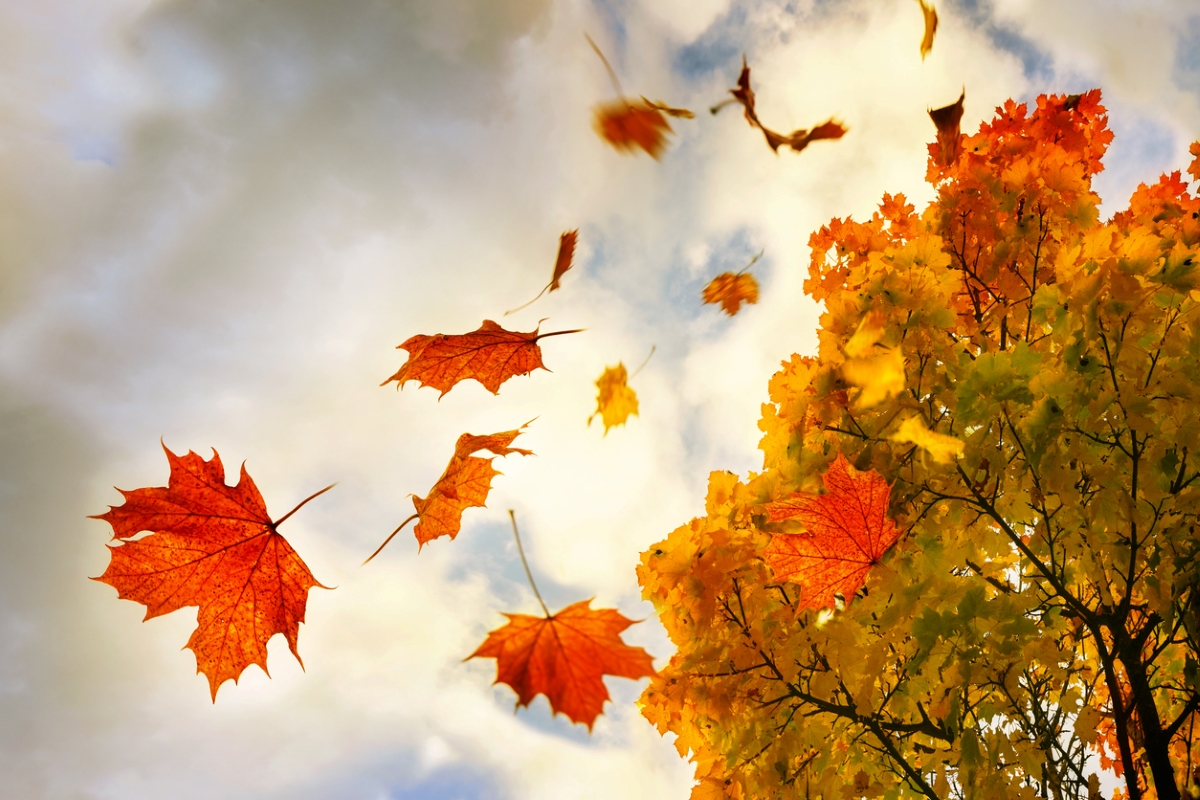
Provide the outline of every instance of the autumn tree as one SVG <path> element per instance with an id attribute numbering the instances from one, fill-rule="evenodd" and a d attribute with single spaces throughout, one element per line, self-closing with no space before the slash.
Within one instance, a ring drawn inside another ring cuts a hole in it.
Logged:
<path id="1" fill-rule="evenodd" d="M 1124 797 L 1173 799 L 1199 791 L 1200 595 L 1200 437 L 1199 204 L 1177 172 L 1136 190 L 1128 208 L 1101 222 L 1091 184 L 1111 137 L 1097 90 L 1081 95 L 1039 97 L 1033 110 L 1009 101 L 975 134 L 931 146 L 927 177 L 938 197 L 919 215 L 903 196 L 886 196 L 869 221 L 835 219 L 814 234 L 807 292 L 824 303 L 816 357 L 793 356 L 771 380 L 760 423 L 765 467 L 745 480 L 721 471 L 711 475 L 705 512 L 644 553 L 638 576 L 678 650 L 642 696 L 643 713 L 697 764 L 694 798 L 905 797 L 1099 798 L 1102 772 L 1117 776 Z M 879 537 L 895 527 L 894 545 Z"/>

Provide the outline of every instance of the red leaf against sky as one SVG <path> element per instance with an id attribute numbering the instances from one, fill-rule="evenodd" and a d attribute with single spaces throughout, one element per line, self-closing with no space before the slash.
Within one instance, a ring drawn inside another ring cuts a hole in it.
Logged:
<path id="1" fill-rule="evenodd" d="M 590 729 L 609 697 L 601 676 L 606 674 L 634 679 L 655 675 L 651 657 L 643 648 L 625 645 L 619 634 L 634 623 L 613 609 L 589 609 L 591 599 L 570 605 L 553 615 L 542 617 L 518 614 L 506 614 L 509 624 L 490 632 L 482 645 L 467 658 L 488 657 L 497 658 L 497 682 L 509 685 L 518 695 L 517 706 L 528 706 L 538 693 L 545 694 L 554 713 L 562 713 L 574 722 L 585 724 Z"/>
<path id="2" fill-rule="evenodd" d="M 961 148 L 961 140 L 960 125 L 964 110 L 965 88 L 955 103 L 937 109 L 933 109 L 928 112 L 937 129 L 937 140 L 936 145 L 930 145 L 931 151 L 941 165 L 947 166 L 955 161 Z"/>
<path id="3" fill-rule="evenodd" d="M 472 454 L 485 449 L 498 456 L 516 453 L 532 455 L 532 451 L 510 446 L 525 426 L 520 429 L 480 436 L 464 433 L 458 438 L 454 453 L 445 470 L 425 498 L 411 496 L 416 513 L 404 521 L 366 561 L 374 558 L 409 521 L 417 519 L 414 534 L 420 548 L 429 541 L 444 535 L 454 539 L 460 531 L 462 514 L 468 507 L 484 507 L 490 490 L 491 478 L 501 473 L 492 467 L 492 458 L 483 458 Z"/>
<path id="4" fill-rule="evenodd" d="M 753 127 L 757 127 L 764 135 L 769 146 L 777 153 L 780 146 L 787 145 L 797 152 L 803 151 L 812 141 L 824 139 L 840 139 L 848 130 L 833 118 L 811 129 L 798 129 L 787 135 L 783 135 L 765 127 L 758 118 L 755 103 L 755 94 L 750 85 L 750 69 L 743 55 L 743 67 L 739 76 L 737 88 L 729 90 L 734 99 L 743 106 L 745 118 Z M 713 106 L 711 110 L 715 115 L 725 103 Z"/>
<path id="5" fill-rule="evenodd" d="M 876 471 L 859 471 L 850 466 L 840 452 L 823 477 L 826 491 L 823 495 L 798 494 L 786 500 L 765 504 L 771 522 L 798 519 L 807 531 L 802 534 L 775 534 L 764 552 L 764 558 L 779 579 L 798 583 L 802 588 L 800 606 L 814 609 L 835 606 L 835 594 L 841 594 L 848 603 L 863 584 L 870 569 L 897 540 L 900 532 L 887 514 L 891 488 Z"/>
<path id="6" fill-rule="evenodd" d="M 185 646 L 196 654 L 197 671 L 207 675 L 213 700 L 222 682 L 236 680 L 248 665 L 257 664 L 266 672 L 267 640 L 282 632 L 299 662 L 297 648 L 298 624 L 304 621 L 308 590 L 319 585 L 298 555 L 275 529 L 288 515 L 272 523 L 260 493 L 243 466 L 236 486 L 226 486 L 224 469 L 216 451 L 207 463 L 193 451 L 180 458 L 164 446 L 170 466 L 168 486 L 121 491 L 126 502 L 94 517 L 111 523 L 115 538 L 126 540 L 146 530 L 152 535 L 110 547 L 110 565 L 97 580 L 117 588 L 119 597 L 146 605 L 146 620 L 188 606 L 199 606 L 198 625 Z"/>
<path id="7" fill-rule="evenodd" d="M 595 127 L 600 136 L 617 150 L 633 152 L 636 148 L 640 148 L 657 160 L 665 148 L 666 141 L 665 136 L 673 131 L 665 115 L 677 117 L 692 118 L 694 113 L 686 109 L 672 108 L 660 102 L 655 102 L 642 98 L 638 100 L 621 98 L 616 101 L 600 104 L 595 109 Z"/>
<path id="8" fill-rule="evenodd" d="M 531 300 L 520 306 L 505 312 L 505 316 L 520 310 L 531 304 L 547 292 L 553 292 L 560 288 L 559 282 L 562 275 L 572 267 L 573 257 L 578 235 L 578 229 L 561 233 L 557 257 L 551 281 Z"/>
<path id="9" fill-rule="evenodd" d="M 537 341 L 545 337 L 577 332 L 573 330 L 540 334 L 537 330 L 526 333 L 506 330 L 493 321 L 485 320 L 477 331 L 459 335 L 415 335 L 397 347 L 409 352 L 409 358 L 395 374 L 380 385 L 395 381 L 400 389 L 408 380 L 416 380 L 423 386 L 433 386 L 443 395 L 460 381 L 473 378 L 494 394 L 498 393 L 500 385 L 511 377 L 528 374 L 535 369 L 545 369 Z"/>

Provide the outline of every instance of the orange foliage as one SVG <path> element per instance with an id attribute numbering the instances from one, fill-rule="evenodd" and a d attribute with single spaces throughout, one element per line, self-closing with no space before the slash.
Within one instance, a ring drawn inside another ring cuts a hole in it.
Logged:
<path id="1" fill-rule="evenodd" d="M 243 465 L 238 484 L 226 486 L 224 468 L 215 450 L 209 462 L 192 452 L 180 458 L 164 446 L 170 466 L 168 486 L 121 491 L 126 502 L 94 517 L 111 523 L 115 538 L 126 540 L 146 530 L 152 535 L 110 547 L 111 564 L 97 580 L 117 588 L 119 596 L 146 605 L 146 620 L 188 606 L 199 606 L 197 627 L 185 645 L 195 653 L 198 672 L 207 675 L 213 700 L 225 680 L 237 680 L 247 666 L 257 663 L 266 673 L 267 641 L 282 632 L 297 659 L 298 624 L 304 621 L 308 590 L 319 584 L 298 555 L 275 529 L 288 515 L 272 523 L 262 497 Z"/>
<path id="2" fill-rule="evenodd" d="M 556 614 L 540 617 L 518 614 L 505 614 L 510 623 L 489 633 L 483 644 L 467 658 L 489 657 L 497 659 L 497 682 L 509 685 L 518 695 L 517 706 L 526 706 L 539 694 L 545 694 L 554 713 L 562 713 L 574 722 L 586 724 L 589 731 L 609 696 L 601 677 L 606 674 L 634 679 L 655 675 L 651 657 L 643 648 L 625 645 L 619 634 L 634 623 L 613 609 L 589 609 L 590 599 L 567 606 Z"/>
<path id="3" fill-rule="evenodd" d="M 770 523 L 798 519 L 806 529 L 806 534 L 775 534 L 764 552 L 764 557 L 778 579 L 794 581 L 804 588 L 798 605 L 812 609 L 834 606 L 836 593 L 848 602 L 863 584 L 870 569 L 898 539 L 900 531 L 887 515 L 891 486 L 875 470 L 861 471 L 852 468 L 840 452 L 823 477 L 826 493 L 822 495 L 797 494 L 786 500 L 765 504 Z"/>

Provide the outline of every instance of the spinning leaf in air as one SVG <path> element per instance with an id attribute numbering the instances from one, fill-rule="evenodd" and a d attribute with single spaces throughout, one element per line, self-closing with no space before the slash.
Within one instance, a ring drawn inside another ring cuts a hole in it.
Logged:
<path id="1" fill-rule="evenodd" d="M 731 316 L 736 315 L 740 309 L 742 303 L 755 304 L 758 298 L 758 285 L 752 274 L 725 272 L 715 277 L 703 290 L 703 299 L 705 304 L 720 304 L 725 313 Z"/>
<path id="2" fill-rule="evenodd" d="M 409 352 L 409 358 L 395 374 L 380 385 L 395 381 L 400 389 L 406 381 L 415 380 L 423 386 L 433 386 L 444 396 L 457 382 L 473 378 L 494 394 L 498 393 L 500 385 L 511 377 L 528 374 L 535 369 L 545 369 L 537 340 L 551 336 L 573 333 L 580 330 L 558 331 L 542 334 L 535 331 L 526 333 L 506 330 L 493 321 L 485 320 L 477 331 L 459 335 L 415 335 L 397 347 Z"/>
<path id="3" fill-rule="evenodd" d="M 838 121 L 831 119 L 811 129 L 798 129 L 787 135 L 780 134 L 764 126 L 759 120 L 755 105 L 755 94 L 750 85 L 750 70 L 743 56 L 743 66 L 738 81 L 738 86 L 730 91 L 735 101 L 743 105 L 745 117 L 752 127 L 756 127 L 763 133 L 769 146 L 777 153 L 780 146 L 786 145 L 799 152 L 806 148 L 810 142 L 823 139 L 839 139 L 847 132 L 847 128 Z M 727 103 L 731 101 L 711 107 L 711 111 L 714 115 Z"/>
<path id="4" fill-rule="evenodd" d="M 505 316 L 520 310 L 531 304 L 547 292 L 553 292 L 560 288 L 560 277 L 572 267 L 573 257 L 578 235 L 578 229 L 561 233 L 557 257 L 551 281 L 534 298 L 523 305 L 505 312 Z"/>
<path id="5" fill-rule="evenodd" d="M 94 517 L 111 523 L 116 539 L 127 540 L 146 530 L 150 535 L 110 547 L 110 565 L 97 580 L 117 588 L 119 597 L 146 605 L 146 620 L 188 606 L 199 606 L 198 625 L 185 646 L 195 652 L 198 672 L 207 675 L 213 700 L 225 680 L 237 680 L 247 665 L 258 664 L 266 673 L 267 641 L 282 632 L 297 659 L 298 624 L 304 621 L 308 590 L 321 585 L 276 528 L 296 510 L 272 523 L 262 497 L 243 465 L 237 485 L 226 486 L 224 469 L 216 451 L 208 462 L 192 451 L 180 458 L 164 446 L 170 466 L 168 486 L 121 491 L 126 502 Z M 332 487 L 308 497 L 300 506 Z"/>
<path id="6" fill-rule="evenodd" d="M 610 675 L 634 679 L 655 675 L 651 657 L 643 648 L 625 645 L 619 634 L 635 622 L 612 609 L 590 609 L 590 599 L 567 606 L 555 614 L 542 617 L 519 614 L 505 614 L 510 623 L 489 633 L 482 645 L 467 658 L 489 657 L 497 659 L 497 682 L 509 685 L 517 694 L 517 706 L 527 706 L 539 694 L 545 694 L 554 713 L 562 713 L 574 722 L 584 724 L 590 729 L 609 697 L 601 676 Z"/>
<path id="7" fill-rule="evenodd" d="M 960 124 L 964 110 L 965 88 L 955 103 L 928 112 L 937 129 L 937 140 L 936 145 L 930 144 L 931 153 L 941 165 L 947 166 L 955 161 L 961 148 L 961 141 Z"/>
<path id="8" fill-rule="evenodd" d="M 590 37 L 585 37 L 604 65 L 618 97 L 616 101 L 601 104 L 595 107 L 595 129 L 600 136 L 617 150 L 632 152 L 639 148 L 657 160 L 665 148 L 665 135 L 672 132 L 667 116 L 690 119 L 695 116 L 689 109 L 674 108 L 660 102 L 651 101 L 643 96 L 638 100 L 625 97 L 615 73 L 604 54 Z"/>
<path id="9" fill-rule="evenodd" d="M 798 494 L 786 500 L 765 504 L 769 522 L 798 519 L 807 531 L 802 534 L 776 534 L 762 554 L 778 579 L 798 583 L 802 588 L 800 606 L 814 609 L 835 606 L 835 595 L 840 594 L 848 603 L 865 581 L 868 572 L 899 537 L 900 531 L 887 515 L 891 487 L 877 472 L 854 470 L 840 452 L 823 477 L 826 491 L 823 495 Z"/>
<path id="10" fill-rule="evenodd" d="M 924 35 L 919 49 L 923 61 L 932 48 L 938 24 L 938 18 L 936 10 L 931 3 L 927 4 L 924 0 L 917 0 L 923 13 L 924 23 Z"/>
<path id="11" fill-rule="evenodd" d="M 532 455 L 532 451 L 510 446 L 525 426 L 518 429 L 479 437 L 465 432 L 458 438 L 454 453 L 445 470 L 425 498 L 411 496 L 417 512 L 402 522 L 364 563 L 374 558 L 408 522 L 417 519 L 414 534 L 420 549 L 425 543 L 442 536 L 456 537 L 461 528 L 462 513 L 468 507 L 485 507 L 492 477 L 501 473 L 492 467 L 493 459 L 472 455 L 485 449 L 498 456 L 516 453 Z"/>
<path id="12" fill-rule="evenodd" d="M 623 363 L 619 362 L 616 367 L 607 367 L 596 382 L 598 388 L 597 409 L 588 420 L 589 427 L 596 415 L 600 415 L 605 428 L 605 436 L 611 427 L 624 424 L 629 416 L 638 414 L 638 402 L 636 394 L 627 384 L 628 376 Z"/>

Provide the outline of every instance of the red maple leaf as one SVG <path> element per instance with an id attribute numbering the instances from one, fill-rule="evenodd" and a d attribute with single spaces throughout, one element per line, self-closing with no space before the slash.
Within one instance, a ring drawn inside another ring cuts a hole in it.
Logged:
<path id="1" fill-rule="evenodd" d="M 635 622 L 612 609 L 589 609 L 590 599 L 569 605 L 555 614 L 542 617 L 518 614 L 506 614 L 509 624 L 490 632 L 482 645 L 467 658 L 488 657 L 497 658 L 497 682 L 509 685 L 518 695 L 517 706 L 527 706 L 539 694 L 545 694 L 554 713 L 562 713 L 574 722 L 585 724 L 590 731 L 609 696 L 602 679 L 605 674 L 635 679 L 655 675 L 651 657 L 643 648 L 625 645 L 619 634 Z"/>
<path id="2" fill-rule="evenodd" d="M 473 378 L 494 394 L 498 393 L 500 385 L 511 377 L 528 374 L 535 369 L 545 369 L 537 341 L 541 338 L 575 332 L 579 330 L 559 331 L 541 334 L 536 330 L 528 333 L 505 330 L 492 320 L 485 320 L 479 329 L 470 333 L 458 335 L 415 335 L 397 347 L 409 352 L 409 358 L 395 374 L 380 385 L 395 381 L 400 389 L 408 380 L 416 380 L 423 386 L 432 386 L 444 394 L 460 381 Z"/>
<path id="3" fill-rule="evenodd" d="M 798 519 L 806 529 L 805 534 L 775 534 L 764 552 L 764 558 L 779 579 L 792 581 L 802 586 L 801 606 L 814 609 L 835 606 L 835 595 L 840 594 L 848 603 L 865 581 L 868 572 L 899 537 L 900 531 L 887 515 L 891 487 L 875 470 L 861 471 L 852 468 L 840 452 L 823 477 L 826 493 L 821 495 L 797 494 L 786 500 L 765 504 L 771 522 Z"/>
<path id="4" fill-rule="evenodd" d="M 115 538 L 126 540 L 146 530 L 152 535 L 110 547 L 111 561 L 104 574 L 95 579 L 117 588 L 119 597 L 146 605 L 146 620 L 188 606 L 198 606 L 198 625 L 185 646 L 195 652 L 198 672 L 206 674 L 214 702 L 219 686 L 230 678 L 236 682 L 247 665 L 258 664 L 266 673 L 267 641 L 278 633 L 284 634 L 293 655 L 300 661 L 297 649 L 298 626 L 304 619 L 308 590 L 319 584 L 289 544 L 275 529 L 294 511 L 272 523 L 262 497 L 243 465 L 237 485 L 226 486 L 224 469 L 216 451 L 208 462 L 192 451 L 180 458 L 163 445 L 171 468 L 168 486 L 122 491 L 126 502 L 94 517 L 111 523 Z M 307 498 L 300 506 L 330 488 Z"/>

